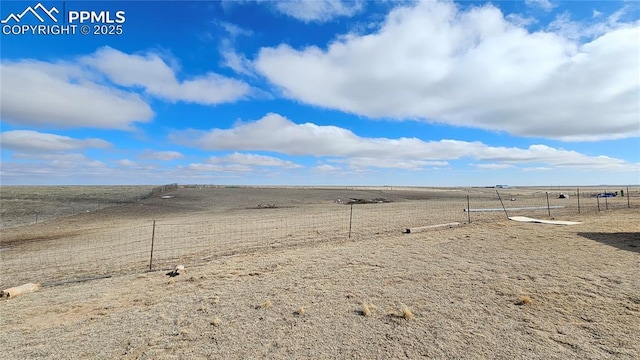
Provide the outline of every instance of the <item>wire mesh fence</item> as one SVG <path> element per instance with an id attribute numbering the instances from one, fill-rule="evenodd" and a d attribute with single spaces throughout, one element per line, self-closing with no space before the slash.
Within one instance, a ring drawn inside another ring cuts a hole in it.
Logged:
<path id="1" fill-rule="evenodd" d="M 23 239 L 3 245 L 0 252 L 2 256 L 2 270 L 0 274 L 0 282 L 3 286 L 20 284 L 27 282 L 39 282 L 44 284 L 103 276 L 143 269 L 148 260 L 149 254 L 149 238 L 152 228 L 151 224 L 145 223 L 136 226 L 107 230 L 102 229 L 83 231 L 79 233 L 65 233 L 53 234 L 47 238 L 38 237 Z"/>
<path id="2" fill-rule="evenodd" d="M 311 204 L 295 207 L 242 208 L 221 212 L 176 218 L 172 220 L 146 221 L 133 226 L 52 233 L 45 236 L 32 236 L 1 243 L 0 254 L 2 261 L 0 284 L 3 288 L 29 282 L 39 282 L 46 285 L 91 278 L 151 270 L 170 269 L 177 264 L 194 265 L 237 254 L 259 253 L 273 249 L 290 248 L 325 242 L 337 242 L 382 237 L 403 232 L 408 228 L 456 222 L 461 223 L 486 223 L 505 220 L 509 216 L 526 216 L 545 219 L 554 218 L 578 219 L 580 214 L 640 207 L 640 191 L 630 193 L 628 189 L 608 190 L 570 191 L 521 191 L 517 189 L 502 189 L 494 192 L 471 190 L 423 200 L 358 204 Z"/>

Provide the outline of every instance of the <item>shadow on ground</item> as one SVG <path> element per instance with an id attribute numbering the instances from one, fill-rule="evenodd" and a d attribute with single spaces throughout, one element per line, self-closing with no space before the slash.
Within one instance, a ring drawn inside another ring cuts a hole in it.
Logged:
<path id="1" fill-rule="evenodd" d="M 592 240 L 624 250 L 640 253 L 640 232 L 618 232 L 614 233 L 592 232 L 580 232 L 578 235 Z"/>

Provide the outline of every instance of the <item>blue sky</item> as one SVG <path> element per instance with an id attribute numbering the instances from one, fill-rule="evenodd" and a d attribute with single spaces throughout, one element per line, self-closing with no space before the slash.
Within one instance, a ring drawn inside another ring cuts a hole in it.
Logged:
<path id="1" fill-rule="evenodd" d="M 2 19 L 0 81 L 1 160 L 0 175 L 1 185 L 87 184 L 155 184 L 174 183 L 272 185 L 404 185 L 435 186 L 640 184 L 640 3 L 620 1 L 562 1 L 542 0 L 485 2 L 316 0 L 312 1 L 188 1 L 66 2 L 2 1 L 0 11 Z M 40 26 L 51 32 L 66 26 L 68 34 L 41 34 L 24 25 Z M 80 23 L 73 15 L 93 12 L 95 17 Z M 81 34 L 81 26 L 88 25 L 89 35 Z"/>

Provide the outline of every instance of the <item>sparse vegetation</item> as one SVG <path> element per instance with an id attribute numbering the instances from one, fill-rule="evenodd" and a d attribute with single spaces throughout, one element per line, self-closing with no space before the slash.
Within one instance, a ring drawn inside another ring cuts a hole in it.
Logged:
<path id="1" fill-rule="evenodd" d="M 367 304 L 365 303 L 362 304 L 362 309 L 361 311 L 362 315 L 366 316 L 370 316 L 371 314 L 371 310 Z"/>
<path id="2" fill-rule="evenodd" d="M 636 227 L 637 209 L 580 216 L 582 226 L 562 228 L 514 223 L 506 220 L 476 221 L 468 226 L 409 237 L 382 227 L 410 220 L 419 224 L 426 219 L 425 211 L 412 220 L 403 212 L 410 200 L 368 208 L 386 210 L 374 218 L 364 218 L 365 204 L 353 211 L 357 227 L 376 230 L 351 237 L 353 241 L 342 241 L 347 208 L 330 203 L 333 193 L 322 197 L 328 204 L 313 204 L 304 218 L 296 218 L 300 210 L 248 210 L 244 207 L 273 199 L 286 206 L 293 195 L 276 199 L 271 192 L 261 200 L 239 197 L 232 210 L 199 211 L 196 196 L 187 191 L 170 200 L 149 199 L 149 204 L 122 207 L 74 219 L 3 231 L 0 241 L 1 282 L 21 280 L 15 285 L 59 273 L 64 279 L 78 277 L 89 271 L 114 276 L 89 281 L 46 285 L 38 292 L 14 299 L 2 300 L 0 308 L 0 341 L 6 358 L 223 358 L 401 358 L 514 358 L 527 353 L 543 358 L 557 358 L 560 350 L 564 359 L 638 358 L 640 344 L 636 340 L 639 297 L 631 290 L 640 287 L 638 275 L 631 271 L 637 263 L 639 245 Z M 157 206 L 176 206 L 175 214 L 163 208 L 164 223 L 159 219 L 153 268 L 165 270 L 147 271 L 151 229 L 146 211 L 154 200 Z M 175 258 L 166 239 L 202 244 L 203 255 Z M 109 248 L 122 238 L 128 243 L 138 241 L 145 246 L 130 265 L 127 259 L 108 264 L 111 254 L 123 256 L 133 247 Z M 182 262 L 190 272 L 170 286 L 165 272 Z M 65 266 L 40 268 L 36 265 L 50 257 Z M 302 222 L 313 216 L 320 227 L 320 235 Z M 75 235 L 40 241 L 44 236 L 75 230 Z M 147 222 L 138 239 L 126 236 L 142 222 Z M 5 237 L 18 238 L 18 231 L 31 241 L 5 243 Z M 532 300 L 530 306 L 514 306 L 521 294 Z M 229 229 L 235 220 L 248 228 Z M 99 237 L 106 227 L 114 237 Z M 81 266 L 65 263 L 72 256 Z M 341 217 L 329 217 L 330 212 L 342 211 Z M 106 263 L 94 261 L 97 253 Z M 399 199 L 395 192 L 384 195 Z M 353 195 L 370 199 L 374 195 Z M 456 210 L 456 216 L 468 215 Z"/>
<path id="3" fill-rule="evenodd" d="M 214 326 L 214 327 L 218 327 L 222 324 L 222 320 L 217 317 L 215 317 L 211 320 L 210 324 Z"/>
<path id="4" fill-rule="evenodd" d="M 516 305 L 530 305 L 532 304 L 532 300 L 529 296 L 525 295 L 521 295 L 516 302 Z"/>
<path id="5" fill-rule="evenodd" d="M 401 311 L 401 315 L 403 319 L 409 320 L 414 318 L 414 315 L 410 309 L 405 305 L 403 305 Z"/>
<path id="6" fill-rule="evenodd" d="M 134 203 L 147 198 L 154 186 L 0 186 L 0 201 L 2 205 L 2 215 L 0 219 L 0 228 L 8 228 L 30 224 L 35 222 L 37 213 L 38 222 L 79 214 L 115 206 Z"/>
<path id="7" fill-rule="evenodd" d="M 305 314 L 306 312 L 305 308 L 301 306 L 302 307 L 300 307 L 295 311 L 294 312 L 295 315 L 301 316 Z"/>
<path id="8" fill-rule="evenodd" d="M 372 315 L 373 311 L 377 309 L 377 307 L 373 304 L 369 304 L 365 302 L 364 301 L 361 305 L 361 313 L 362 315 L 367 317 Z"/>

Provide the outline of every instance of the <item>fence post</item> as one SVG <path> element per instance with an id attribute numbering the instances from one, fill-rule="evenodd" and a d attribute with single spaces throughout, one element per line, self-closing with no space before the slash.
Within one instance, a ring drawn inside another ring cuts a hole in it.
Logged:
<path id="1" fill-rule="evenodd" d="M 469 225 L 471 223 L 470 214 L 470 202 L 469 195 L 465 196 L 467 197 L 467 209 L 468 221 Z"/>
<path id="2" fill-rule="evenodd" d="M 599 197 L 600 198 L 599 194 L 596 194 L 597 202 L 597 204 L 598 212 L 600 211 Z"/>
<path id="3" fill-rule="evenodd" d="M 149 270 L 152 270 L 153 252 L 154 248 L 155 232 L 155 228 L 156 220 L 153 220 L 152 230 L 151 249 L 150 253 Z"/>
<path id="4" fill-rule="evenodd" d="M 577 198 L 578 210 L 578 214 L 580 214 L 580 195 L 579 188 L 577 188 Z"/>
<path id="5" fill-rule="evenodd" d="M 350 204 L 350 211 L 349 226 L 348 239 L 350 239 L 351 235 L 352 223 L 353 205 L 354 204 Z"/>
<path id="6" fill-rule="evenodd" d="M 630 208 L 630 201 L 629 197 L 630 199 L 629 187 L 627 187 L 627 196 L 626 194 L 627 198 L 628 208 Z"/>
<path id="7" fill-rule="evenodd" d="M 496 192 L 497 194 L 503 209 L 508 220 L 509 216 L 504 205 L 499 193 L 497 189 Z"/>
<path id="8" fill-rule="evenodd" d="M 550 210 L 549 195 L 547 191 L 546 193 L 547 206 L 548 210 L 548 216 L 551 217 Z"/>
<path id="9" fill-rule="evenodd" d="M 605 210 L 608 210 L 608 195 L 607 197 L 608 192 L 609 191 L 605 190 Z"/>

